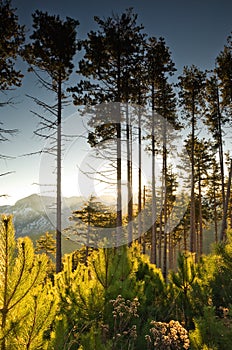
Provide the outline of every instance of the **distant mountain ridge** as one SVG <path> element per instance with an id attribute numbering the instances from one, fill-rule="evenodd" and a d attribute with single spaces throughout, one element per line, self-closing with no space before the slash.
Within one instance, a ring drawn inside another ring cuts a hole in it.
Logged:
<path id="1" fill-rule="evenodd" d="M 23 236 L 32 236 L 40 234 L 45 232 L 50 231 L 55 229 L 55 198 L 47 196 L 41 196 L 37 194 L 33 194 L 29 196 L 19 200 L 13 205 L 11 207 L 10 205 L 0 206 L 0 213 L 11 214 L 13 215 L 14 225 L 15 225 L 16 237 Z M 82 197 L 71 197 L 69 198 L 63 198 L 62 211 L 62 216 L 63 228 L 67 227 L 69 220 L 68 220 L 73 210 L 79 210 L 83 203 L 84 202 Z"/>

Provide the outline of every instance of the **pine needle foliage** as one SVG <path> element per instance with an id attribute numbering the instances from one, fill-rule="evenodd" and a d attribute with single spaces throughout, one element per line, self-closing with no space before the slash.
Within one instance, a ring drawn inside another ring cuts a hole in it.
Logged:
<path id="1" fill-rule="evenodd" d="M 190 331 L 191 349 L 195 350 L 199 350 L 203 349 L 207 350 L 228 350 L 231 346 L 231 334 L 232 328 L 231 317 L 227 316 L 221 317 L 216 316 L 214 307 L 204 307 L 204 316 L 194 320 L 195 326 L 195 331 Z"/>
<path id="2" fill-rule="evenodd" d="M 194 254 L 187 252 L 183 253 L 179 254 L 178 261 L 178 270 L 176 273 L 171 270 L 170 276 L 170 280 L 173 286 L 173 287 L 177 289 L 176 300 L 177 306 L 178 304 L 178 309 L 182 315 L 183 319 L 180 321 L 184 322 L 186 328 L 190 326 L 192 310 L 190 297 L 190 293 L 193 287 L 193 283 L 195 282 L 196 274 L 196 265 L 194 261 Z M 178 316 L 181 317 L 181 315 Z"/>
<path id="3" fill-rule="evenodd" d="M 20 53 L 21 47 L 24 42 L 25 28 L 18 23 L 18 17 L 15 10 L 11 6 L 11 1 L 7 0 L 0 0 L 0 31 L 1 35 L 0 40 L 0 91 L 6 91 L 21 85 L 21 81 L 23 77 L 22 73 L 18 71 L 15 64 L 16 60 Z M 0 103 L 0 107 L 4 105 L 4 103 Z"/>
<path id="4" fill-rule="evenodd" d="M 35 255 L 32 241 L 27 237 L 15 240 L 12 216 L 2 215 L 0 225 L 0 323 L 0 346 L 1 350 L 12 349 L 46 349 L 46 342 L 44 338 L 44 333 L 50 326 L 56 307 L 51 288 L 46 280 L 47 259 L 45 255 Z"/>

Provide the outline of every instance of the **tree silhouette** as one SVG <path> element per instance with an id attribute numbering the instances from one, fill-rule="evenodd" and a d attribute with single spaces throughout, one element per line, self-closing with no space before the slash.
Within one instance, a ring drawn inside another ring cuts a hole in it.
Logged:
<path id="1" fill-rule="evenodd" d="M 0 0 L 0 30 L 1 34 L 0 41 L 0 88 L 1 92 L 9 90 L 13 88 L 21 85 L 21 81 L 23 76 L 21 72 L 15 68 L 16 60 L 20 53 L 21 47 L 24 42 L 24 33 L 25 29 L 24 26 L 20 26 L 18 22 L 18 16 L 15 14 L 16 10 L 11 7 L 11 2 L 7 0 Z M 8 102 L 0 101 L 0 106 L 4 106 L 3 105 Z"/>
<path id="2" fill-rule="evenodd" d="M 104 229 L 111 228 L 116 228 L 116 216 L 112 208 L 108 207 L 100 202 L 99 202 L 97 198 L 91 195 L 88 201 L 83 205 L 81 209 L 73 212 L 71 218 L 70 216 L 70 221 L 73 222 L 73 225 L 65 229 L 65 233 L 68 237 L 82 245 L 84 244 L 86 248 L 85 263 L 86 265 L 89 253 L 89 247 L 93 247 L 97 248 L 103 244 L 107 244 L 107 240 L 112 240 L 112 237 L 110 237 L 106 234 L 104 234 Z"/>
<path id="3" fill-rule="evenodd" d="M 206 75 L 195 66 L 193 65 L 190 67 L 184 67 L 183 74 L 179 77 L 179 81 L 178 86 L 180 90 L 179 92 L 180 104 L 182 106 L 185 116 L 186 120 L 190 120 L 191 130 L 191 150 L 190 154 L 191 168 L 191 200 L 190 223 L 190 251 L 195 253 L 196 249 L 196 238 L 195 215 L 195 195 L 194 191 L 195 167 L 194 157 L 195 145 L 195 137 L 197 121 L 197 116 L 201 115 L 201 109 L 204 104 L 204 100 L 205 82 Z"/>
<path id="4" fill-rule="evenodd" d="M 220 169 L 221 175 L 222 201 L 222 208 L 224 208 L 225 202 L 225 196 L 224 173 L 224 167 L 223 132 L 223 126 L 226 125 L 229 120 L 228 115 L 225 114 L 223 110 L 225 106 L 224 105 L 223 101 L 220 100 L 220 86 L 218 77 L 216 72 L 215 74 L 209 77 L 206 81 L 206 92 L 207 110 L 205 122 L 208 128 L 212 135 L 215 144 L 215 148 L 218 149 Z"/>
<path id="5" fill-rule="evenodd" d="M 56 203 L 56 270 L 58 273 L 61 269 L 61 259 L 62 255 L 61 250 L 61 170 L 62 124 L 62 110 L 65 104 L 65 93 L 62 89 L 63 83 L 67 81 L 73 69 L 72 59 L 75 54 L 77 49 L 76 32 L 76 26 L 80 23 L 77 21 L 68 17 L 67 16 L 66 21 L 61 20 L 59 16 L 52 16 L 37 10 L 32 16 L 34 33 L 30 36 L 32 43 L 25 46 L 24 56 L 30 66 L 30 70 L 34 71 L 43 87 L 55 94 L 56 100 L 56 105 L 50 105 L 35 98 L 34 101 L 52 115 L 55 120 L 50 120 L 42 115 L 39 116 L 41 120 L 39 129 L 34 132 L 43 138 L 53 137 L 57 145 L 49 152 L 55 152 L 57 165 L 56 163 L 57 184 L 56 189 L 57 194 Z"/>
<path id="6" fill-rule="evenodd" d="M 16 70 L 15 64 L 17 59 L 20 54 L 21 47 L 24 42 L 24 33 L 25 29 L 24 26 L 20 26 L 18 22 L 18 17 L 15 12 L 17 11 L 11 7 L 11 2 L 7 0 L 0 0 L 0 34 L 1 32 L 0 41 L 0 92 L 5 95 L 8 91 L 20 86 L 22 81 L 23 75 L 20 70 Z M 15 129 L 8 129 L 4 127 L 2 122 L 0 120 L 0 142 L 9 141 L 10 136 L 14 135 L 19 130 Z M 0 107 L 14 103 L 13 102 L 12 98 L 4 101 L 1 97 L 0 102 Z M 0 159 L 6 159 L 11 158 L 6 155 L 0 154 Z M 0 176 L 6 175 L 12 172 L 8 172 L 6 173 L 0 174 Z"/>
<path id="7" fill-rule="evenodd" d="M 48 232 L 47 231 L 44 235 L 40 236 L 40 237 L 36 242 L 36 247 L 35 251 L 37 252 L 44 253 L 49 257 L 51 256 L 49 255 L 55 255 L 56 247 L 56 242 L 53 238 L 53 235 Z"/>
<path id="8" fill-rule="evenodd" d="M 157 145 L 159 141 L 160 133 L 165 137 L 165 130 L 162 131 L 158 129 L 161 123 L 159 121 L 158 113 L 164 118 L 170 118 L 170 116 L 174 114 L 175 107 L 175 103 L 171 85 L 167 82 L 167 76 L 172 75 L 175 70 L 170 51 L 163 38 L 156 39 L 155 37 L 150 37 L 146 44 L 145 57 L 145 69 L 147 73 L 147 83 L 149 90 L 147 96 L 150 102 L 152 111 L 151 115 L 147 121 L 146 126 L 148 135 L 151 139 L 152 169 L 152 233 L 151 261 L 157 264 L 157 247 L 156 247 L 158 239 L 157 234 L 156 220 L 157 210 L 155 168 L 155 161 Z M 161 257 L 161 246 L 159 246 L 159 257 Z M 164 147 L 165 153 L 166 151 L 166 147 Z M 164 155 L 164 159 L 166 159 L 165 154 Z"/>
<path id="9" fill-rule="evenodd" d="M 116 161 L 117 203 L 117 221 L 118 235 L 119 237 L 122 224 L 122 195 L 121 191 L 122 171 L 122 120 L 121 103 L 126 103 L 135 99 L 136 93 L 136 87 L 135 80 L 137 64 L 142 49 L 144 36 L 142 33 L 143 25 L 137 25 L 137 15 L 133 13 L 132 9 L 127 9 L 121 16 L 117 15 L 103 19 L 96 17 L 94 18 L 99 28 L 97 32 L 89 31 L 87 39 L 83 41 L 83 47 L 85 51 L 84 56 L 79 65 L 79 72 L 86 78 L 70 90 L 73 92 L 74 104 L 78 105 L 83 104 L 87 105 L 100 104 L 104 102 L 115 102 L 114 107 L 107 123 L 107 119 L 102 120 L 103 126 L 93 117 L 89 124 L 95 129 L 90 138 L 96 143 L 110 137 L 114 139 L 116 144 Z M 128 177 L 131 178 L 130 160 L 130 156 L 128 153 Z M 129 145 L 128 119 L 126 120 L 127 130 L 127 145 Z M 128 205 L 129 214 L 131 217 L 131 201 Z M 128 178 L 130 186 L 131 179 Z"/>

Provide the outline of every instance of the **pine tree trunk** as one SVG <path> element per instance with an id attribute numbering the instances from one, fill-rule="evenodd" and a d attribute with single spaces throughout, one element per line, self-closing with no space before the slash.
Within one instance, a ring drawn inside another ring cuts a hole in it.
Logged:
<path id="1" fill-rule="evenodd" d="M 164 216 L 164 244 L 163 263 L 163 272 L 164 278 L 166 281 L 167 273 L 167 198 L 168 194 L 167 191 L 167 160 L 167 137 L 166 118 L 165 121 L 163 136 L 163 167 L 164 187 L 164 208 L 163 212 Z"/>
<path id="2" fill-rule="evenodd" d="M 117 248 L 120 244 L 120 240 L 122 236 L 122 182 L 122 159 L 121 161 L 122 152 L 121 150 L 122 146 L 121 141 L 122 143 L 121 126 L 121 59 L 120 52 L 118 52 L 117 63 L 117 93 L 116 100 L 117 104 L 116 117 L 117 118 L 116 123 L 117 148 L 117 203 L 117 207 L 116 230 L 116 241 L 115 243 Z"/>
<path id="3" fill-rule="evenodd" d="M 56 212 L 56 226 L 57 224 L 56 231 L 56 273 L 59 273 L 62 269 L 62 261 L 61 240 L 61 137 L 62 139 L 61 132 L 62 128 L 61 123 L 62 105 L 61 76 L 59 76 L 58 87 L 58 95 L 57 93 L 58 100 L 58 104 L 57 125 L 57 198 L 56 207 L 57 205 Z"/>
<path id="4" fill-rule="evenodd" d="M 151 225 L 152 230 L 151 239 L 151 263 L 156 264 L 157 262 L 157 255 L 156 246 L 157 242 L 156 229 L 156 190 L 155 171 L 155 145 L 154 126 L 154 117 L 155 119 L 154 111 L 152 111 L 152 220 Z"/>
<path id="5" fill-rule="evenodd" d="M 195 111 L 194 102 L 194 98 L 193 96 L 192 107 L 192 118 L 191 125 L 192 123 L 191 143 L 191 197 L 190 218 L 190 251 L 195 253 L 196 249 L 196 239 L 195 218 L 195 195 L 194 191 L 195 173 L 195 163 L 194 159 L 195 141 Z"/>
<path id="6" fill-rule="evenodd" d="M 198 252 L 200 256 L 203 254 L 203 228 L 202 211 L 202 199 L 201 186 L 201 182 L 200 165 L 198 170 L 199 172 L 198 188 L 199 192 L 199 252 Z"/>
<path id="7" fill-rule="evenodd" d="M 132 152 L 130 139 L 131 135 L 131 130 L 129 116 L 128 103 L 126 106 L 126 133 L 127 153 L 127 181 L 128 207 L 128 245 L 130 246 L 132 242 L 133 238 L 132 226 L 133 212 L 133 200 L 132 195 L 133 197 L 132 190 L 132 169 L 131 154 Z"/>
<path id="8" fill-rule="evenodd" d="M 174 248 L 171 237 L 171 233 L 169 231 L 168 238 L 168 249 L 169 253 L 168 258 L 168 267 L 169 269 L 173 269 L 173 260 L 174 252 Z"/>
<path id="9" fill-rule="evenodd" d="M 215 236 L 215 241 L 217 244 L 218 240 L 218 222 L 217 209 L 216 196 L 216 192 L 215 183 L 214 181 L 213 188 L 213 193 L 214 209 L 214 220 Z"/>
<path id="10" fill-rule="evenodd" d="M 122 236 L 122 204 L 121 183 L 121 112 L 120 107 L 119 105 L 119 110 L 117 111 L 118 115 L 118 119 L 116 127 L 117 135 L 117 216 L 116 223 L 117 221 L 116 234 L 116 243 L 115 241 L 117 248 L 120 244 L 120 239 Z"/>
<path id="11" fill-rule="evenodd" d="M 157 237 L 156 218 L 157 211 L 156 206 L 156 191 L 155 170 L 155 134 L 154 136 L 155 130 L 155 100 L 154 102 L 155 96 L 155 87 L 153 82 L 152 87 L 152 210 L 151 235 L 151 263 L 157 264 L 157 251 L 156 247 L 157 241 Z"/>
<path id="12" fill-rule="evenodd" d="M 8 309 L 7 305 L 8 285 L 9 282 L 8 277 L 8 268 L 9 264 L 8 257 L 9 256 L 8 252 L 9 248 L 8 243 L 8 223 L 7 219 L 4 223 L 5 233 L 5 245 L 4 250 L 5 250 L 4 254 L 6 258 L 4 262 L 5 267 L 4 272 L 4 279 L 3 286 L 4 290 L 3 297 L 3 306 L 1 311 L 2 315 L 2 318 L 1 327 L 3 331 L 3 333 L 5 333 L 6 322 L 7 318 Z M 6 347 L 5 334 L 3 334 L 3 337 L 1 346 L 1 350 L 6 350 Z"/>
<path id="13" fill-rule="evenodd" d="M 143 193 L 143 215 L 142 219 L 143 231 L 144 233 L 142 239 L 142 244 L 143 254 L 146 254 L 146 242 L 145 233 L 146 235 L 145 230 L 145 222 L 146 218 L 145 215 L 146 199 L 146 187 L 144 184 Z"/>
<path id="14" fill-rule="evenodd" d="M 232 230 L 232 196 L 231 194 L 230 199 L 229 213 L 230 223 L 230 227 Z"/>
<path id="15" fill-rule="evenodd" d="M 89 252 L 90 236 L 90 232 L 91 218 L 91 214 L 89 210 L 88 215 L 88 221 L 87 236 L 85 251 L 85 255 L 84 262 L 85 266 L 88 266 L 88 258 Z"/>
<path id="16" fill-rule="evenodd" d="M 220 105 L 219 96 L 219 92 L 217 87 L 217 103 L 218 121 L 218 125 L 219 149 L 219 158 L 221 174 L 221 180 L 222 194 L 223 210 L 225 206 L 225 193 L 224 174 L 224 166 L 223 147 L 222 135 L 221 116 Z"/>
<path id="17" fill-rule="evenodd" d="M 142 220 L 141 216 L 142 212 L 142 174 L 142 159 L 141 146 L 142 142 L 141 127 L 141 114 L 140 107 L 139 105 L 138 124 L 138 168 L 138 233 L 139 241 L 141 244 L 142 226 Z"/>
<path id="18" fill-rule="evenodd" d="M 163 219 L 164 213 L 163 215 L 164 209 L 163 203 L 164 201 L 164 195 L 163 197 L 164 189 L 164 182 L 163 167 L 162 170 L 162 174 L 161 189 L 160 206 L 161 204 L 159 219 L 159 234 L 158 241 L 159 239 L 158 247 L 159 265 L 160 268 L 162 265 L 161 257 L 162 255 L 162 250 L 163 232 L 164 234 L 163 227 Z M 162 167 L 164 166 L 163 164 Z"/>
<path id="19" fill-rule="evenodd" d="M 232 172 L 232 158 L 231 161 L 229 175 L 227 187 L 227 191 L 225 201 L 223 216 L 222 223 L 220 238 L 221 241 L 226 239 L 227 220 L 227 216 L 229 203 L 230 195 L 231 184 Z"/>
<path id="20" fill-rule="evenodd" d="M 187 234 L 186 221 L 184 221 L 184 251 L 187 251 Z"/>

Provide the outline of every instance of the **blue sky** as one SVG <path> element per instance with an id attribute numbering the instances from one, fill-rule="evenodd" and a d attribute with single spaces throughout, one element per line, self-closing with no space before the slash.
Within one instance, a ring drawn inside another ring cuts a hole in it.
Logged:
<path id="1" fill-rule="evenodd" d="M 75 0 L 12 0 L 13 5 L 17 10 L 21 24 L 25 24 L 30 34 L 32 21 L 30 16 L 36 9 L 47 11 L 51 14 L 58 14 L 62 17 L 68 16 L 78 19 L 80 23 L 78 34 L 80 38 L 84 38 L 88 31 L 96 28 L 93 16 L 106 17 L 113 13 L 120 13 L 127 8 L 133 7 L 138 16 L 138 24 L 142 23 L 145 27 L 144 31 L 150 36 L 163 37 L 170 48 L 177 70 L 176 77 L 181 74 L 184 65 L 194 64 L 203 69 L 209 69 L 213 68 L 216 57 L 223 48 L 227 37 L 232 30 L 232 2 L 225 0 L 146 0 L 107 0 L 95 1 L 89 0 L 83 1 Z M 15 158 L 7 161 L 1 161 L 1 173 L 9 171 L 15 171 L 12 175 L 1 177 L 0 194 L 9 194 L 8 198 L 0 198 L 0 204 L 12 204 L 18 199 L 39 191 L 38 187 L 32 183 L 39 183 L 40 161 L 40 156 L 19 157 L 23 154 L 36 151 L 42 148 L 44 143 L 32 134 L 36 127 L 38 120 L 29 112 L 36 109 L 34 102 L 27 98 L 26 94 L 42 97 L 46 97 L 46 93 L 38 85 L 33 75 L 27 73 L 25 63 L 19 62 L 18 64 L 25 74 L 22 87 L 12 92 L 7 96 L 15 98 L 15 106 L 1 109 L 0 120 L 4 122 L 5 128 L 17 128 L 21 131 L 8 143 L 1 144 L 1 153 L 10 155 Z M 64 113 L 64 118 L 68 118 L 76 110 L 71 105 Z M 72 195 L 67 189 L 65 195 Z M 75 82 L 75 73 L 71 79 Z M 81 121 L 79 127 L 81 132 L 82 128 Z"/>

